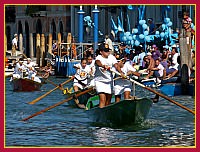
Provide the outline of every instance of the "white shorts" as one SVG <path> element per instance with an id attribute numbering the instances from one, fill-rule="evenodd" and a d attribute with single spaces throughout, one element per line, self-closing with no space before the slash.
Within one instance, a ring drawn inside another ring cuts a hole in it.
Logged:
<path id="1" fill-rule="evenodd" d="M 131 90 L 130 86 L 125 86 L 115 85 L 114 87 L 114 91 L 115 95 L 121 95 L 122 94 L 126 91 L 132 92 L 131 91 Z"/>
<path id="2" fill-rule="evenodd" d="M 112 87 L 114 87 L 112 83 L 113 82 L 103 82 L 95 81 L 95 85 L 97 93 L 103 93 L 112 94 L 114 88 Z"/>
<path id="3" fill-rule="evenodd" d="M 20 74 L 13 74 L 13 78 L 20 78 L 21 77 Z"/>
<path id="4" fill-rule="evenodd" d="M 77 82 L 74 82 L 73 86 L 77 86 L 78 88 L 83 89 L 86 87 Z"/>

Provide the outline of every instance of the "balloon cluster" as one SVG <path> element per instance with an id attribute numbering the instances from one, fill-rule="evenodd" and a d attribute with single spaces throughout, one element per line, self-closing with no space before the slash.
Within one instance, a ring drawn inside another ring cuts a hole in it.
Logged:
<path id="1" fill-rule="evenodd" d="M 143 30 L 142 34 L 141 32 L 139 32 L 138 28 L 134 28 L 132 31 L 132 33 L 130 32 L 126 32 L 121 34 L 120 40 L 124 43 L 128 45 L 137 46 L 138 46 L 142 43 L 146 42 L 150 42 L 151 40 L 149 35 L 149 31 L 147 30 L 148 26 L 149 25 L 147 25 L 145 20 L 140 20 L 139 23 Z"/>
<path id="2" fill-rule="evenodd" d="M 94 27 L 95 29 L 95 25 L 92 20 L 90 16 L 86 16 L 85 15 L 84 20 L 89 28 L 93 28 Z M 103 34 L 100 30 L 98 31 L 99 35 L 103 35 Z"/>
<path id="3" fill-rule="evenodd" d="M 172 22 L 169 17 L 165 17 L 162 25 L 160 26 L 162 27 L 160 31 L 155 31 L 154 33 L 156 34 L 150 34 L 148 30 L 148 26 L 146 22 L 146 20 L 144 20 L 144 16 L 145 6 L 138 6 L 139 16 L 138 28 L 135 28 L 131 31 L 126 31 L 126 32 L 122 30 L 120 31 L 119 28 L 120 27 L 123 29 L 124 28 L 120 26 L 119 27 L 119 16 L 118 19 L 118 29 L 114 22 L 112 18 L 111 19 L 113 29 L 115 33 L 120 32 L 120 36 L 120 41 L 127 45 L 138 46 L 141 44 L 145 44 L 149 42 L 154 42 L 156 38 L 156 40 L 165 41 L 166 46 L 175 44 L 175 40 L 177 39 L 178 35 L 178 33 L 174 33 L 172 34 L 171 30 Z M 164 9 L 166 13 L 167 12 L 171 10 L 170 6 L 167 6 L 162 9 Z M 133 7 L 130 5 L 126 8 L 130 10 L 135 10 L 135 7 Z"/>
<path id="4" fill-rule="evenodd" d="M 90 26 L 88 27 L 93 28 L 95 26 L 93 22 L 92 21 L 90 16 L 86 16 L 85 15 L 84 20 L 87 24 L 87 26 Z"/>

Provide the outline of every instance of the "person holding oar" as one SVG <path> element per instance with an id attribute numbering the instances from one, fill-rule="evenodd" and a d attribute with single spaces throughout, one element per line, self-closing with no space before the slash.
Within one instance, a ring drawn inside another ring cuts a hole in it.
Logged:
<path id="1" fill-rule="evenodd" d="M 95 67 L 95 61 L 92 56 L 92 54 L 88 54 L 87 57 L 87 65 L 90 69 L 91 70 L 91 74 L 89 78 L 88 79 L 88 85 L 90 86 L 94 86 L 94 81 Z"/>
<path id="2" fill-rule="evenodd" d="M 78 92 L 79 90 L 80 88 L 81 90 L 86 88 L 88 85 L 88 79 L 92 74 L 92 72 L 90 68 L 89 67 L 88 65 L 87 67 L 87 60 L 84 58 L 82 58 L 81 61 L 81 63 L 75 64 L 74 67 L 77 70 L 75 76 L 73 85 L 74 91 L 74 92 Z M 85 108 L 85 105 L 83 104 L 79 104 L 79 102 L 78 98 L 75 98 L 74 100 L 77 105 L 79 105 L 79 108 Z"/>
<path id="3" fill-rule="evenodd" d="M 23 78 L 23 73 L 26 68 L 23 63 L 23 59 L 21 57 L 15 67 L 13 74 L 13 77 L 10 79 L 19 78 Z"/>
<path id="4" fill-rule="evenodd" d="M 110 104 L 113 91 L 113 76 L 111 72 L 110 73 L 110 68 L 114 67 L 120 72 L 122 76 L 124 75 L 121 70 L 116 59 L 110 52 L 109 46 L 104 44 L 102 44 L 99 46 L 100 56 L 99 54 L 96 58 L 95 64 L 96 68 L 95 75 L 95 86 L 97 93 L 98 93 L 100 102 L 99 107 L 102 108 Z"/>
<path id="5" fill-rule="evenodd" d="M 115 83 L 114 88 L 115 98 L 115 102 L 119 102 L 121 99 L 121 94 L 124 93 L 124 99 L 130 99 L 131 97 L 130 92 L 131 94 L 131 84 L 129 80 L 125 79 L 124 79 L 121 77 L 117 77 L 114 83 Z M 118 65 L 121 69 L 121 70 L 124 74 L 125 76 L 129 76 L 133 75 L 139 77 L 140 75 L 140 73 L 136 72 L 136 69 L 127 62 L 126 63 L 126 59 L 122 58 L 118 63 Z"/>

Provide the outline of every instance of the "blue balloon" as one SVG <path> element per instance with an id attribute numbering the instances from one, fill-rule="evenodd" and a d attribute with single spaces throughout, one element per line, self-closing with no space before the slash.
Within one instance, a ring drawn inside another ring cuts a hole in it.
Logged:
<path id="1" fill-rule="evenodd" d="M 131 40 L 131 45 L 134 45 L 134 40 Z"/>
<path id="2" fill-rule="evenodd" d="M 130 34 L 130 32 L 125 32 L 124 35 L 128 37 Z"/>
<path id="3" fill-rule="evenodd" d="M 144 20 L 140 20 L 139 23 L 141 25 L 145 24 L 147 22 Z"/>
<path id="4" fill-rule="evenodd" d="M 128 40 L 127 39 L 126 36 L 123 36 L 122 38 L 122 42 L 123 40 L 124 42 Z"/>
<path id="5" fill-rule="evenodd" d="M 162 29 L 164 30 L 166 26 L 165 24 L 162 24 Z"/>
<path id="6" fill-rule="evenodd" d="M 133 33 L 136 33 L 134 34 L 138 33 L 138 29 L 134 28 L 136 29 L 133 29 Z"/>
<path id="7" fill-rule="evenodd" d="M 148 31 L 144 31 L 144 35 L 146 36 L 150 33 Z"/>
<path id="8" fill-rule="evenodd" d="M 169 11 L 171 11 L 171 7 L 170 6 L 166 6 L 166 10 Z"/>
<path id="9" fill-rule="evenodd" d="M 91 17 L 89 16 L 85 16 L 84 19 L 84 21 L 90 21 L 91 19 Z"/>
<path id="10" fill-rule="evenodd" d="M 147 36 L 145 37 L 145 41 L 150 42 L 150 38 L 151 37 Z"/>
<path id="11" fill-rule="evenodd" d="M 139 37 L 140 39 L 144 39 L 144 35 L 142 34 L 140 34 Z"/>
<path id="12" fill-rule="evenodd" d="M 126 38 L 130 41 L 133 39 L 131 35 L 130 35 Z"/>
<path id="13" fill-rule="evenodd" d="M 135 7 L 131 6 L 133 5 L 128 5 L 127 9 L 128 8 L 130 10 L 135 10 Z"/>
<path id="14" fill-rule="evenodd" d="M 155 34 L 158 35 L 160 34 L 159 31 L 156 31 Z"/>
<path id="15" fill-rule="evenodd" d="M 135 42 L 135 46 L 139 46 L 140 44 L 140 43 L 137 39 Z"/>
<path id="16" fill-rule="evenodd" d="M 164 21 L 165 23 L 169 23 L 170 22 L 170 18 L 165 18 Z"/>
<path id="17" fill-rule="evenodd" d="M 162 39 L 165 35 L 165 33 L 163 32 L 162 33 L 161 31 L 160 36 Z"/>
<path id="18" fill-rule="evenodd" d="M 146 25 L 148 24 L 143 24 L 142 27 L 145 31 L 146 30 L 148 26 Z"/>
<path id="19" fill-rule="evenodd" d="M 167 25 L 168 27 L 172 26 L 172 22 L 170 21 Z"/>
<path id="20" fill-rule="evenodd" d="M 131 36 L 133 37 L 133 40 L 136 40 L 136 35 Z"/>

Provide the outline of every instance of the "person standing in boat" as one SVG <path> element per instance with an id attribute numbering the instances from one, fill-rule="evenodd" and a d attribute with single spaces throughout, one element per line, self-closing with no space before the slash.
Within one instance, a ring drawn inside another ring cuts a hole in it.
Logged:
<path id="1" fill-rule="evenodd" d="M 110 68 L 115 67 L 120 74 L 124 77 L 124 75 L 118 65 L 118 63 L 116 59 L 110 52 L 109 46 L 108 45 L 103 43 L 99 46 L 100 56 L 99 54 L 96 58 L 95 64 L 96 68 L 95 75 L 95 86 L 97 93 L 98 93 L 100 102 L 99 107 L 102 108 L 110 104 L 113 91 L 114 91 L 113 76 L 111 72 L 110 73 Z"/>
<path id="2" fill-rule="evenodd" d="M 117 77 L 114 83 L 115 83 L 114 88 L 115 98 L 115 102 L 119 102 L 121 100 L 121 96 L 124 92 L 124 99 L 130 99 L 131 95 L 130 97 L 131 89 L 131 84 L 129 80 L 121 78 L 122 77 Z M 118 63 L 118 65 L 121 69 L 121 70 L 124 74 L 126 76 L 135 75 L 133 76 L 139 77 L 140 75 L 137 71 L 136 73 L 136 69 L 127 62 L 126 61 L 123 57 Z"/>
<path id="3" fill-rule="evenodd" d="M 88 85 L 88 79 L 92 74 L 91 70 L 90 69 L 88 65 L 87 67 L 87 59 L 83 58 L 81 59 L 81 63 L 75 64 L 74 67 L 77 70 L 74 78 L 73 86 L 74 92 L 80 91 L 79 90 L 79 89 L 83 89 L 87 87 Z M 79 104 L 79 100 L 77 98 L 75 99 L 74 99 L 76 104 Z"/>
<path id="4" fill-rule="evenodd" d="M 13 78 L 23 78 L 23 73 L 26 68 L 25 67 L 23 63 L 23 59 L 21 57 L 15 67 L 13 74 Z"/>
<path id="5" fill-rule="evenodd" d="M 12 56 L 15 56 L 16 54 L 16 50 L 18 50 L 18 44 L 17 46 L 18 42 L 18 35 L 16 34 L 14 34 L 14 38 L 12 40 Z"/>

